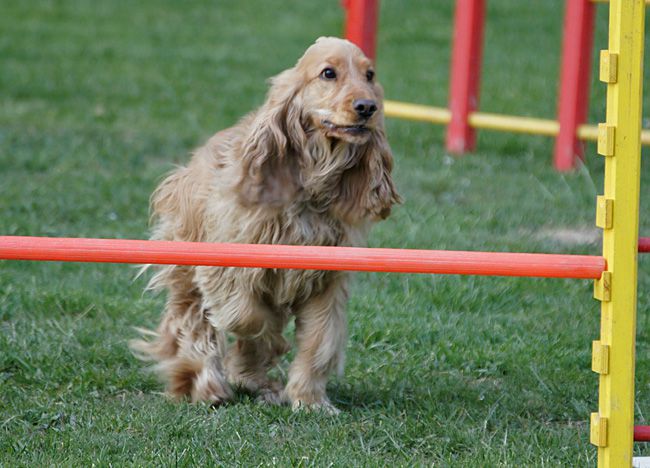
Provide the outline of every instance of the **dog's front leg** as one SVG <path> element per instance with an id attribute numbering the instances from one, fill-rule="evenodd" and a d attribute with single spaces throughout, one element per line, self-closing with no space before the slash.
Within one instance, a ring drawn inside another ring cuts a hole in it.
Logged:
<path id="1" fill-rule="evenodd" d="M 296 331 L 297 353 L 289 372 L 289 378 L 286 388 L 286 394 L 292 404 L 293 409 L 321 410 L 334 414 L 339 412 L 331 403 L 326 394 L 326 386 L 328 378 L 332 371 L 342 372 L 347 334 L 347 323 L 345 311 L 347 299 L 347 290 L 344 277 L 340 277 L 325 292 L 311 299 L 296 311 Z"/>

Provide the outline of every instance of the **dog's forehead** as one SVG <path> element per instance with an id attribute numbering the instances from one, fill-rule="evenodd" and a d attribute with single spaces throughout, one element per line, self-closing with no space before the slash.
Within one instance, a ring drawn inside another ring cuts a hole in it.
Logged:
<path id="1" fill-rule="evenodd" d="M 370 65 L 371 62 L 356 45 L 346 40 L 333 37 L 321 37 L 314 44 L 307 49 L 302 58 L 298 61 L 298 65 L 307 67 L 320 65 L 324 62 L 329 62 L 335 65 L 354 64 L 358 66 Z"/>

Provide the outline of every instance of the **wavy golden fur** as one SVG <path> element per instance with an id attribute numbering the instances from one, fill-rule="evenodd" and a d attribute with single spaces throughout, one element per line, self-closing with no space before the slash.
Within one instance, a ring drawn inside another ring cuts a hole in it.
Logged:
<path id="1" fill-rule="evenodd" d="M 153 239 L 188 241 L 345 246 L 362 245 L 371 223 L 388 217 L 392 205 L 401 201 L 391 178 L 392 156 L 385 136 L 382 107 L 383 90 L 374 78 L 373 63 L 351 42 L 335 38 L 321 38 L 309 48 L 295 66 L 274 77 L 265 104 L 233 127 L 217 133 L 194 154 L 189 164 L 172 172 L 152 194 Z M 336 413 L 325 392 L 328 374 L 342 370 L 346 336 L 347 279 L 345 273 L 321 271 L 170 266 L 159 269 L 149 284 L 153 288 L 167 288 L 168 296 L 161 323 L 149 341 L 137 340 L 131 345 L 142 357 L 155 360 L 170 394 L 220 404 L 232 398 L 234 389 L 255 393 L 261 400 L 274 403 L 290 402 L 294 408 L 319 408 Z M 281 333 L 291 318 L 295 319 L 297 353 L 289 371 L 286 387 L 268 378 L 267 372 L 290 347 Z M 229 348 L 227 334 L 235 338 Z"/>

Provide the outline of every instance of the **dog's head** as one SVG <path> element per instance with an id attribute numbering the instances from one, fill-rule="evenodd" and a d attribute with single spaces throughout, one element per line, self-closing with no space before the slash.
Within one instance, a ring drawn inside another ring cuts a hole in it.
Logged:
<path id="1" fill-rule="evenodd" d="M 264 106 L 256 113 L 243 152 L 243 176 L 240 187 L 244 200 L 250 202 L 284 203 L 291 200 L 297 192 L 305 191 L 325 204 L 339 206 L 343 217 L 349 218 L 348 214 L 354 211 L 353 217 L 386 217 L 392 205 L 400 200 L 391 180 L 392 155 L 385 137 L 383 118 L 383 91 L 376 79 L 373 64 L 358 47 L 346 40 L 330 37 L 322 37 L 309 47 L 293 68 L 288 69 L 271 79 L 271 86 Z"/>
<path id="2" fill-rule="evenodd" d="M 299 75 L 304 84 L 301 94 L 303 105 L 303 111 L 313 126 L 330 138 L 336 138 L 353 143 L 364 143 L 370 138 L 371 132 L 381 125 L 383 91 L 376 79 L 373 63 L 358 47 L 348 41 L 336 38 L 319 38 L 305 53 L 295 66 L 295 73 Z"/>

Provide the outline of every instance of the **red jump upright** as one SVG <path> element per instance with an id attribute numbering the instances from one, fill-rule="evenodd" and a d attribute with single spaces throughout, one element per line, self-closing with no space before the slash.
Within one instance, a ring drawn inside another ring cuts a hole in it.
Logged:
<path id="1" fill-rule="evenodd" d="M 554 166 L 559 171 L 568 171 L 574 169 L 578 160 L 584 158 L 583 145 L 577 134 L 578 127 L 586 122 L 589 104 L 589 99 L 595 6 L 591 0 L 566 0 L 566 6 L 564 22 L 561 66 L 560 85 L 558 100 L 558 111 L 559 133 L 556 140 L 554 155 Z"/>
<path id="2" fill-rule="evenodd" d="M 446 149 L 451 153 L 458 154 L 470 151 L 475 148 L 475 131 L 469 124 L 469 114 L 478 109 L 483 42 L 483 34 L 485 18 L 485 0 L 457 0 L 456 5 L 454 24 L 453 47 L 451 63 L 449 105 L 451 120 L 447 128 Z"/>
<path id="3" fill-rule="evenodd" d="M 379 4 L 379 0 L 342 0 L 343 7 L 346 11 L 345 30 L 345 38 L 360 47 L 367 56 L 374 60 L 376 52 L 376 38 Z"/>

